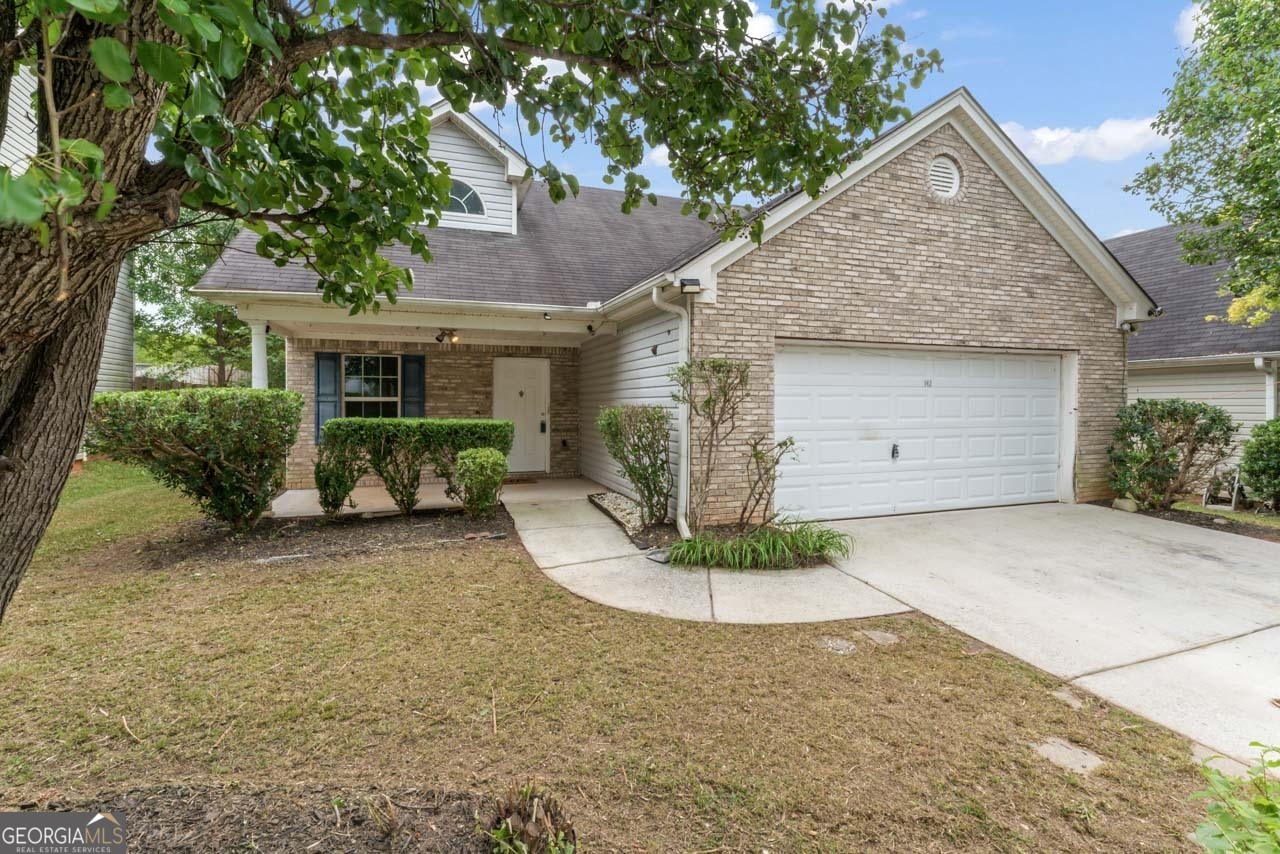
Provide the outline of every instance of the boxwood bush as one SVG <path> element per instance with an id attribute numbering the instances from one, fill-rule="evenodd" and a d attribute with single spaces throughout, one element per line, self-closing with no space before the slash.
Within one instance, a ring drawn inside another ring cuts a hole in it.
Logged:
<path id="1" fill-rule="evenodd" d="M 455 477 L 455 463 L 458 453 L 473 448 L 492 448 L 505 455 L 510 451 L 514 436 L 513 422 L 486 419 L 354 418 L 336 418 L 326 421 L 323 427 L 323 443 L 362 450 L 370 468 L 382 479 L 393 500 L 402 513 L 409 516 L 417 503 L 417 492 L 424 466 L 431 465 L 435 475 L 445 480 L 447 496 L 455 500 L 463 500 Z"/>
<path id="2" fill-rule="evenodd" d="M 345 504 L 355 507 L 350 497 L 359 480 L 368 470 L 369 466 L 367 454 L 363 448 L 336 441 L 320 443 L 314 468 L 314 478 L 319 496 L 319 501 L 326 516 L 332 517 L 337 515 Z"/>
<path id="3" fill-rule="evenodd" d="M 1168 509 L 1180 496 L 1192 491 L 1212 474 L 1213 470 L 1231 455 L 1238 426 L 1224 409 L 1205 403 L 1178 399 L 1164 400 L 1141 400 L 1120 408 L 1117 414 L 1119 422 L 1107 451 L 1111 467 L 1111 486 L 1122 496 L 1129 496 L 1148 509 Z"/>
<path id="4" fill-rule="evenodd" d="M 89 414 L 86 444 L 91 452 L 104 454 L 114 460 L 144 467 L 167 486 L 191 498 L 206 516 L 229 524 L 236 532 L 247 530 L 267 510 L 274 495 L 283 486 L 287 453 L 297 439 L 303 399 L 297 392 L 263 389 L 213 388 L 160 391 L 114 392 L 96 394 Z"/>
<path id="5" fill-rule="evenodd" d="M 470 448 L 457 454 L 455 469 L 455 478 L 460 500 L 468 515 L 475 517 L 486 516 L 492 513 L 499 501 L 503 482 L 508 472 L 508 463 L 505 454 L 493 448 Z"/>
<path id="6" fill-rule="evenodd" d="M 1248 440 L 1244 444 L 1240 464 L 1242 479 L 1259 500 L 1269 503 L 1274 511 L 1280 512 L 1280 417 L 1255 425 Z"/>
<path id="7" fill-rule="evenodd" d="M 673 480 L 669 460 L 670 416 L 666 408 L 656 405 L 622 405 L 602 408 L 595 420 L 605 448 L 618 464 L 623 475 L 632 486 L 638 496 L 642 528 L 663 521 L 667 518 Z"/>

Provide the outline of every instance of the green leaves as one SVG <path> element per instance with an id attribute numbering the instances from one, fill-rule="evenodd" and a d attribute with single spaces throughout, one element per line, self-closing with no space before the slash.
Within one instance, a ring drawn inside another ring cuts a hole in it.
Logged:
<path id="1" fill-rule="evenodd" d="M 102 37 L 91 40 L 90 53 L 95 65 L 105 78 L 118 83 L 124 83 L 129 81 L 133 74 L 133 67 L 128 51 L 122 43 L 111 37 Z"/>
<path id="2" fill-rule="evenodd" d="M 134 100 L 132 95 L 128 88 L 120 84 L 112 83 L 103 88 L 103 103 L 109 109 L 118 111 L 127 109 L 133 106 Z"/>
<path id="3" fill-rule="evenodd" d="M 43 198 L 39 184 L 32 173 L 19 177 L 14 176 L 8 167 L 0 166 L 0 223 L 17 223 L 29 226 L 33 225 L 41 219 L 45 211 Z"/>
<path id="4" fill-rule="evenodd" d="M 184 61 L 177 51 L 168 45 L 145 41 L 138 44 L 137 50 L 139 63 L 148 75 L 158 81 L 174 85 L 182 84 L 185 80 L 186 68 Z"/>

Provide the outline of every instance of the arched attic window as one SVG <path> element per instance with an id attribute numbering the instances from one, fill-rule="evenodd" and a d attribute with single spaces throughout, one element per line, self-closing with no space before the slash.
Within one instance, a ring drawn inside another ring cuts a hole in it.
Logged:
<path id="1" fill-rule="evenodd" d="M 445 211 L 449 213 L 483 216 L 485 212 L 483 203 L 477 192 L 469 185 L 464 182 L 454 179 L 451 184 L 449 204 Z"/>

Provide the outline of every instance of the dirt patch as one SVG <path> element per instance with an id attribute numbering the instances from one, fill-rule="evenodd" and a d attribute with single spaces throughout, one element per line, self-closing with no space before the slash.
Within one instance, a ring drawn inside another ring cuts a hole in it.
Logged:
<path id="1" fill-rule="evenodd" d="M 120 560 L 122 551 L 130 552 L 129 561 L 149 569 L 163 569 L 187 561 L 216 562 L 262 561 L 271 563 L 355 554 L 368 554 L 405 548 L 460 543 L 478 539 L 502 539 L 514 536 L 514 523 L 504 507 L 500 506 L 490 518 L 479 520 L 469 518 L 458 508 L 421 510 L 406 518 L 398 514 L 368 518 L 357 515 L 339 516 L 336 520 L 263 518 L 248 534 L 235 536 L 225 526 L 205 519 L 189 520 L 168 531 L 165 536 L 122 544 L 114 549 L 87 556 L 84 564 Z"/>
<path id="2" fill-rule="evenodd" d="M 35 803 L 23 806 L 42 809 L 107 811 L 124 815 L 129 848 L 132 852 L 202 852 L 207 851 L 324 852 L 484 852 L 490 850 L 477 827 L 493 825 L 495 815 L 490 800 L 473 794 L 410 790 L 382 793 L 312 787 L 304 789 L 255 789 L 232 786 L 172 786 L 137 790 L 74 803 Z"/>

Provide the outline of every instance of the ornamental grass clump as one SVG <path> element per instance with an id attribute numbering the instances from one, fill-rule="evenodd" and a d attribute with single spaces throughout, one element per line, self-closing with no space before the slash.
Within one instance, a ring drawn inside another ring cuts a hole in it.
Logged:
<path id="1" fill-rule="evenodd" d="M 95 396 L 88 417 L 86 447 L 117 461 L 143 467 L 164 484 L 191 498 L 205 516 L 228 524 L 236 532 L 247 531 L 268 508 L 275 494 L 284 486 L 286 455 L 297 439 L 303 399 L 297 392 L 280 390 L 230 388 L 100 393 Z"/>
<path id="2" fill-rule="evenodd" d="M 850 539 L 847 535 L 812 522 L 779 522 L 745 532 L 721 532 L 705 530 L 688 539 L 673 543 L 669 552 L 672 563 L 681 566 L 699 566 L 739 570 L 762 569 L 792 569 L 819 564 L 851 553 Z"/>

